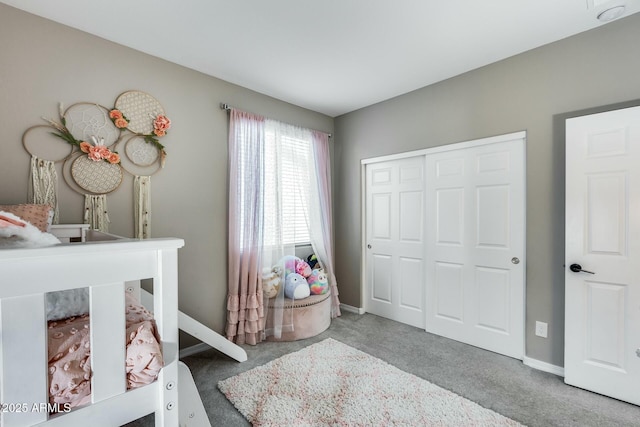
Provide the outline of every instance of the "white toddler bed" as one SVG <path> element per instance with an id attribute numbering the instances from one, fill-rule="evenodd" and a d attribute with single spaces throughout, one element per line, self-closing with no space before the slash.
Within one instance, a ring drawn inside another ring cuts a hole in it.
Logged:
<path id="1" fill-rule="evenodd" d="M 124 239 L 65 244 L 42 248 L 14 249 L 0 249 L 0 425 L 7 427 L 39 425 L 54 426 L 118 426 L 155 412 L 155 426 L 209 425 L 188 369 L 178 361 L 177 252 L 184 244 L 183 240 L 170 238 L 141 240 Z M 90 287 L 91 404 L 65 412 L 64 407 L 54 408 L 49 402 L 47 360 L 47 326 L 45 310 L 45 296 L 47 292 Z M 154 316 L 161 344 L 164 363 L 156 381 L 142 387 L 127 391 L 125 376 L 125 287 L 142 279 L 153 279 Z M 179 404 L 178 388 L 196 398 L 195 409 Z M 51 414 L 52 408 L 63 411 Z M 111 239 L 103 234 L 102 239 Z"/>

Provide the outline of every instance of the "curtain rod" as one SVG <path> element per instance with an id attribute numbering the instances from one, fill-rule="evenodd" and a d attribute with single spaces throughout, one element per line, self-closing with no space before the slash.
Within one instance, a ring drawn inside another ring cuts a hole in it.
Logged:
<path id="1" fill-rule="evenodd" d="M 233 107 L 228 104 L 224 103 L 220 103 L 220 108 L 227 111 L 231 110 L 231 109 L 235 107 Z M 327 134 L 329 138 L 332 138 L 332 134 L 327 132 L 321 131 Z"/>

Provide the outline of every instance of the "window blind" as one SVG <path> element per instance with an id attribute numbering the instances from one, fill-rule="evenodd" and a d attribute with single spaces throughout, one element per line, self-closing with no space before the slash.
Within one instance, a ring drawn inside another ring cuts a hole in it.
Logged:
<path id="1" fill-rule="evenodd" d="M 309 163 L 312 159 L 311 148 L 311 138 L 298 135 L 290 136 L 282 133 L 282 129 L 277 130 L 267 125 L 265 132 L 265 188 L 264 203 L 265 225 L 265 245 L 277 244 L 278 239 L 285 245 L 310 243 L 309 225 L 307 224 L 311 181 Z"/>

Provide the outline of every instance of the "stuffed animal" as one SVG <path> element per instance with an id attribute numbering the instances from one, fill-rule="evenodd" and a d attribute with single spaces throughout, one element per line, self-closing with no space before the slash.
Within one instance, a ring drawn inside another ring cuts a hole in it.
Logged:
<path id="1" fill-rule="evenodd" d="M 285 282 L 285 286 L 284 291 L 285 297 L 296 300 L 302 299 L 310 296 L 310 289 L 308 284 L 304 277 L 296 273 L 291 273 L 286 276 Z"/>
<path id="2" fill-rule="evenodd" d="M 292 273 L 296 273 L 295 269 L 296 261 L 298 258 L 292 255 L 287 255 L 282 258 L 278 264 L 280 266 L 284 268 L 284 272 L 285 278 L 288 274 Z"/>
<path id="3" fill-rule="evenodd" d="M 263 270 L 262 279 L 262 284 L 264 295 L 268 298 L 273 298 L 278 294 L 280 287 L 282 279 L 281 274 L 281 268 L 277 266 L 272 269 L 267 268 Z"/>
<path id="4" fill-rule="evenodd" d="M 300 259 L 298 259 L 298 260 L 295 267 L 297 273 L 299 274 L 305 278 L 309 277 L 312 271 L 311 267 L 304 261 Z"/>
<path id="5" fill-rule="evenodd" d="M 309 265 L 311 269 L 319 269 L 320 267 L 319 261 L 318 260 L 315 254 L 312 254 L 308 256 L 306 261 L 308 265 Z"/>
<path id="6" fill-rule="evenodd" d="M 285 277 L 292 273 L 296 273 L 301 275 L 306 278 L 311 274 L 311 269 L 307 263 L 303 260 L 295 256 L 291 255 L 287 255 L 282 258 L 279 264 L 283 266 L 285 271 Z"/>
<path id="7" fill-rule="evenodd" d="M 0 211 L 0 246 L 16 248 L 37 247 L 42 247 L 49 246 L 61 243 L 53 234 L 42 232 L 36 227 L 13 214 L 8 212 Z"/>
<path id="8" fill-rule="evenodd" d="M 311 274 L 307 279 L 308 284 L 310 289 L 310 293 L 314 295 L 320 295 L 325 294 L 328 290 L 328 281 L 326 273 L 322 270 L 313 270 Z"/>
<path id="9" fill-rule="evenodd" d="M 283 276 L 283 271 L 281 267 L 282 266 L 277 265 L 273 267 L 271 271 L 275 273 L 282 278 Z"/>

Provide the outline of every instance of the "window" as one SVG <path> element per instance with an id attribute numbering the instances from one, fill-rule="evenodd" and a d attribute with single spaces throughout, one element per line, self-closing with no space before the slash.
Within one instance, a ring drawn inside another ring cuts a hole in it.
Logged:
<path id="1" fill-rule="evenodd" d="M 309 131 L 267 119 L 265 126 L 265 161 L 264 176 L 265 184 L 264 205 L 265 225 L 264 246 L 275 245 L 279 240 L 285 245 L 310 244 L 310 235 L 308 222 L 309 214 L 311 174 L 313 170 L 310 163 L 313 159 L 312 154 L 312 137 Z"/>
<path id="2" fill-rule="evenodd" d="M 256 343 L 267 334 L 277 336 L 292 324 L 284 322 L 283 303 L 275 306 L 273 328 L 265 329 L 260 310 L 266 303 L 263 298 L 263 289 L 259 286 L 264 268 L 271 270 L 286 255 L 293 255 L 292 245 L 313 242 L 314 251 L 322 262 L 332 289 L 331 301 L 333 317 L 340 315 L 339 304 L 332 263 L 331 192 L 328 134 L 283 124 L 247 112 L 231 109 L 229 127 L 229 234 L 228 255 L 229 259 L 227 309 L 227 337 L 238 342 Z M 283 291 L 275 297 L 284 302 Z"/>

